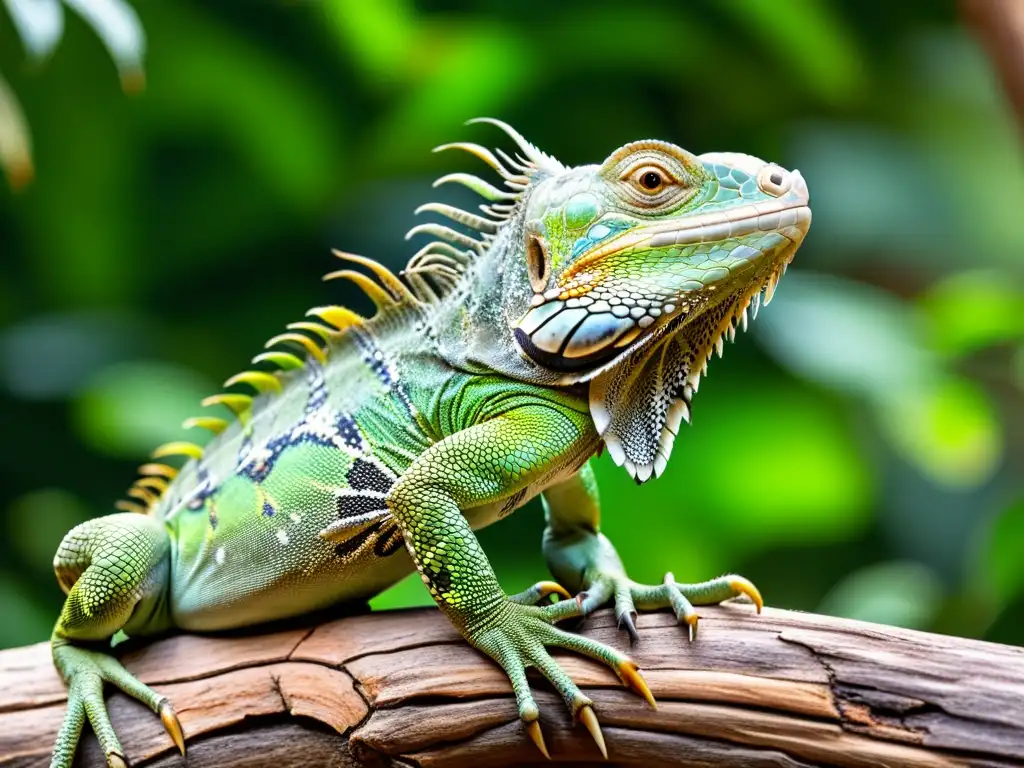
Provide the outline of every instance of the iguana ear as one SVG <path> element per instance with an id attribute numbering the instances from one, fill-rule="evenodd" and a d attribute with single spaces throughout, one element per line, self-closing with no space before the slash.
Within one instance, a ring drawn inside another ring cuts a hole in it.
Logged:
<path id="1" fill-rule="evenodd" d="M 677 334 L 661 342 L 648 354 L 629 358 L 601 373 L 590 382 L 589 398 L 591 415 L 615 463 L 625 468 L 636 481 L 643 482 L 663 472 L 682 422 L 690 420 L 690 402 L 693 390 L 687 381 L 696 354 L 685 338 Z"/>

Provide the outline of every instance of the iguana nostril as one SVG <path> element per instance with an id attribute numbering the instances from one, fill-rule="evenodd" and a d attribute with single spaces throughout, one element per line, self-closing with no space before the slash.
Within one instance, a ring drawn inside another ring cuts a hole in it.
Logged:
<path id="1" fill-rule="evenodd" d="M 771 174 L 770 179 L 774 185 L 781 185 L 783 181 L 783 177 L 781 173 L 777 172 Z"/>

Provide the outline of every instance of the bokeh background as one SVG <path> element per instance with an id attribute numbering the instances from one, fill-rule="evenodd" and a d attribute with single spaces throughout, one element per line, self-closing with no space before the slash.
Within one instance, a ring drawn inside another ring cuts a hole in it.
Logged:
<path id="1" fill-rule="evenodd" d="M 25 20 L 0 11 L 0 144 L 12 182 L 0 191 L 0 647 L 46 639 L 63 599 L 49 567 L 59 538 L 78 521 L 109 512 L 154 444 L 187 436 L 176 426 L 279 331 L 311 306 L 341 302 L 367 312 L 365 298 L 317 278 L 334 267 L 331 246 L 369 255 L 398 270 L 416 247 L 403 241 L 416 205 L 435 198 L 472 203 L 429 182 L 451 170 L 480 170 L 471 157 L 429 152 L 445 140 L 503 143 L 496 130 L 461 123 L 478 114 L 503 118 L 566 163 L 598 162 L 623 142 L 654 135 L 694 150 L 745 151 L 803 171 L 811 190 L 815 224 L 773 303 L 711 369 L 664 478 L 638 488 L 604 456 L 598 463 L 607 531 L 636 579 L 658 581 L 667 569 L 686 581 L 738 570 L 757 582 L 771 604 L 1024 645 L 1024 169 L 1020 133 L 983 49 L 961 22 L 953 2 L 869 0 L 550 2 L 543 0 L 328 0 L 304 3 L 197 0 L 124 6 L 114 0 L 67 0 L 61 29 Z M 506 588 L 514 592 L 545 576 L 536 504 L 480 534 Z M 375 607 L 430 603 L 417 578 L 374 600 Z M 30 130 L 36 177 L 24 162 L 19 114 Z"/>

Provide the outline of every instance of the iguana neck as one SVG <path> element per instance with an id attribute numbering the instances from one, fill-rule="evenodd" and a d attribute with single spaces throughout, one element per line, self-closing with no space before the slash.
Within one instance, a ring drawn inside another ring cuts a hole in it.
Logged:
<path id="1" fill-rule="evenodd" d="M 534 293 L 524 266 L 525 216 L 534 182 L 522 194 L 517 209 L 494 236 L 487 249 L 469 265 L 457 288 L 430 310 L 428 322 L 439 356 L 458 369 L 483 373 L 497 373 L 513 379 L 544 386 L 571 385 L 573 380 L 540 366 L 520 353 L 515 341 L 512 330 L 528 309 Z"/>

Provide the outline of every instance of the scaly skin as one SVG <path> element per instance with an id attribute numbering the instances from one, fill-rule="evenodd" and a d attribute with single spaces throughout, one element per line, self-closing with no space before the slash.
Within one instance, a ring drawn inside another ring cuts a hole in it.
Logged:
<path id="1" fill-rule="evenodd" d="M 374 595 L 416 568 L 439 607 L 469 642 L 501 665 L 510 678 L 526 733 L 548 755 L 525 670 L 534 666 L 551 682 L 606 755 L 606 746 L 591 703 L 547 651 L 557 646 L 600 660 L 654 707 L 654 699 L 634 663 L 620 651 L 553 626 L 561 619 L 588 614 L 609 600 L 634 643 L 636 610 L 672 609 L 694 638 L 698 606 L 746 595 L 761 609 L 761 596 L 749 581 L 733 574 L 698 584 L 639 584 L 630 580 L 611 542 L 599 532 L 599 496 L 588 459 L 603 448 L 640 483 L 662 473 L 712 350 L 747 322 L 747 307 L 770 295 L 810 225 L 806 187 L 799 175 L 744 155 L 693 155 L 664 142 L 638 142 L 619 149 L 601 165 L 565 168 L 501 123 L 524 157 L 499 159 L 477 145 L 459 145 L 500 171 L 506 190 L 464 173 L 438 180 L 465 184 L 489 200 L 484 217 L 433 203 L 422 208 L 449 217 L 478 236 L 432 223 L 412 230 L 439 238 L 410 259 L 403 282 L 367 258 L 337 254 L 375 274 L 346 270 L 331 275 L 357 281 L 380 308 L 369 321 L 337 306 L 310 310 L 322 322 L 297 323 L 270 344 L 291 344 L 306 352 L 305 358 L 278 349 L 255 358 L 283 369 L 246 371 L 227 382 L 255 388 L 256 398 L 235 391 L 203 402 L 227 408 L 231 418 L 205 417 L 189 421 L 218 435 L 204 448 L 180 442 L 159 448 L 154 455 L 190 457 L 180 470 L 165 464 L 146 464 L 121 514 L 90 520 L 68 534 L 54 559 L 58 578 L 68 597 L 51 639 L 55 664 L 69 687 L 68 712 L 54 751 L 52 768 L 69 768 L 85 721 L 89 720 L 112 767 L 127 764 L 102 702 L 102 683 L 109 682 L 152 707 L 183 752 L 183 734 L 169 702 L 131 676 L 101 645 L 117 631 L 146 636 L 175 628 L 198 631 L 248 626 Z M 542 581 L 519 595 L 506 596 L 473 532 L 505 516 L 542 493 L 547 523 L 543 547 L 556 582 Z"/>

